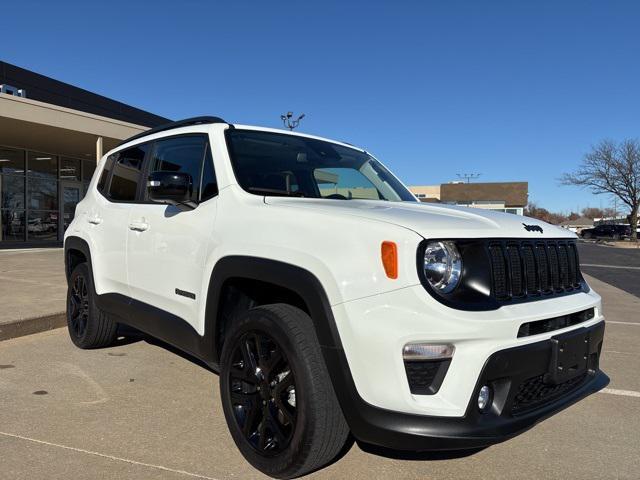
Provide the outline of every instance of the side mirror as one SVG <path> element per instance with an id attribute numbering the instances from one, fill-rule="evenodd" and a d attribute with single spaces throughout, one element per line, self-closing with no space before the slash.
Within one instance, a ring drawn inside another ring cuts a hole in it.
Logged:
<path id="1" fill-rule="evenodd" d="M 150 174 L 148 181 L 148 195 L 150 200 L 154 202 L 173 205 L 185 209 L 194 209 L 197 205 L 191 199 L 193 188 L 193 181 L 191 175 L 183 172 L 176 172 L 158 171 Z"/>

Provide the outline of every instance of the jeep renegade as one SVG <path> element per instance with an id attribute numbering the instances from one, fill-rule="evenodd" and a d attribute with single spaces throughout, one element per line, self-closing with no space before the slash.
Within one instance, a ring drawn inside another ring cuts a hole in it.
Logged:
<path id="1" fill-rule="evenodd" d="M 253 466 L 272 477 L 291 478 L 318 469 L 337 456 L 350 434 L 360 441 L 395 449 L 419 451 L 478 448 L 506 440 L 601 387 L 606 378 L 597 367 L 605 329 L 600 298 L 581 277 L 575 234 L 537 220 L 504 213 L 419 202 L 385 166 L 365 150 L 347 144 L 298 133 L 230 124 L 216 117 L 199 117 L 156 128 L 132 138 L 104 155 L 65 235 L 65 260 L 68 283 L 67 314 L 70 339 L 80 348 L 106 347 L 115 341 L 119 324 L 128 325 L 198 358 L 219 373 L 222 406 L 230 432 L 241 453 Z"/>

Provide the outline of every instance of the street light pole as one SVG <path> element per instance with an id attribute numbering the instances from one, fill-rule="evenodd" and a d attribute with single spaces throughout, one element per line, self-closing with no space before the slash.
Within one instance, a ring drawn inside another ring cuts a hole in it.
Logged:
<path id="1" fill-rule="evenodd" d="M 304 113 L 297 117 L 297 119 L 293 120 L 292 121 L 293 116 L 293 112 L 290 112 L 290 111 L 285 114 L 281 114 L 281 119 L 283 122 L 284 126 L 290 130 L 291 131 L 298 127 L 301 120 L 305 117 Z"/>
<path id="2" fill-rule="evenodd" d="M 481 175 L 481 173 L 464 173 L 460 174 L 456 174 L 458 178 L 462 178 L 466 179 L 466 183 L 470 183 L 470 180 L 473 179 L 479 178 Z"/>

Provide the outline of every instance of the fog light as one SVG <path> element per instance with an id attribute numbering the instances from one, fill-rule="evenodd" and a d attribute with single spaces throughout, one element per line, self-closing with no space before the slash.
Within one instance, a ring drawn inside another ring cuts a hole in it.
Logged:
<path id="1" fill-rule="evenodd" d="M 478 397 L 478 407 L 481 411 L 485 411 L 490 405 L 492 393 L 491 388 L 487 385 L 483 385 L 480 390 Z"/>

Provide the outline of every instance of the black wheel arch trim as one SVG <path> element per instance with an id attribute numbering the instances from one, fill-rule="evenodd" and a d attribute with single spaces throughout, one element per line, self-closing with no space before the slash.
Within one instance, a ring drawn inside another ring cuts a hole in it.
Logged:
<path id="1" fill-rule="evenodd" d="M 71 275 L 71 265 L 70 250 L 76 250 L 80 252 L 85 256 L 89 270 L 93 279 L 93 273 L 90 247 L 86 240 L 76 236 L 69 236 L 64 241 L 64 257 L 65 273 L 67 281 L 68 282 Z M 94 282 L 95 284 L 95 277 Z"/>
<path id="2" fill-rule="evenodd" d="M 330 303 L 322 285 L 315 275 L 303 268 L 283 262 L 264 258 L 247 256 L 228 256 L 220 259 L 216 264 L 212 272 L 207 295 L 205 322 L 205 331 L 214 335 L 218 332 L 219 309 L 221 304 L 221 295 L 225 283 L 232 279 L 244 279 L 260 281 L 278 286 L 294 292 L 305 302 L 315 327 L 317 337 L 322 348 L 341 348 L 338 332 L 331 311 Z M 212 338 L 214 347 L 213 356 L 214 361 L 218 361 L 221 353 L 218 348 L 216 338 Z"/>

